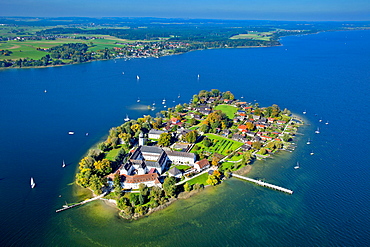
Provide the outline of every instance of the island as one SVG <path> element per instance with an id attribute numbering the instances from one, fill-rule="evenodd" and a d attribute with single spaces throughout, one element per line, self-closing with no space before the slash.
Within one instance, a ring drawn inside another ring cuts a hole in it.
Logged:
<path id="1" fill-rule="evenodd" d="M 287 109 L 280 109 L 277 104 L 267 107 L 260 107 L 258 103 L 252 103 L 236 99 L 230 91 L 222 92 L 216 88 L 209 91 L 203 90 L 193 96 L 189 103 L 181 104 L 158 113 L 154 117 L 147 115 L 134 120 L 127 117 L 121 126 L 111 128 L 106 140 L 91 148 L 86 156 L 80 161 L 76 180 L 77 184 L 92 191 L 99 199 L 111 201 L 121 210 L 120 215 L 127 219 L 136 219 L 161 209 L 181 198 L 187 198 L 201 190 L 206 186 L 214 186 L 229 178 L 231 174 L 246 174 L 251 169 L 254 160 L 267 158 L 279 150 L 290 150 L 292 140 L 303 121 L 294 115 Z"/>

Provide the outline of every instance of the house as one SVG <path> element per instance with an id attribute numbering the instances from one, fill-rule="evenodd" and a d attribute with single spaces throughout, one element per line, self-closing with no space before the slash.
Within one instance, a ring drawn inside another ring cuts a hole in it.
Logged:
<path id="1" fill-rule="evenodd" d="M 210 167 L 210 164 L 208 160 L 206 159 L 202 159 L 204 160 L 197 161 L 194 166 L 194 167 L 198 172 L 202 172 L 201 171 Z"/>
<path id="2" fill-rule="evenodd" d="M 194 163 L 196 159 L 196 157 L 194 153 L 188 153 L 184 152 L 174 151 L 168 150 L 170 151 L 166 151 L 167 156 L 170 161 L 174 164 L 185 164 L 194 165 Z"/>
<path id="3" fill-rule="evenodd" d="M 181 172 L 178 168 L 174 167 L 172 168 L 168 171 L 169 176 L 179 178 L 183 177 L 182 176 L 182 170 Z"/>
<path id="4" fill-rule="evenodd" d="M 256 135 L 256 132 L 252 132 L 248 131 L 247 133 L 246 131 L 246 135 L 249 137 L 253 137 L 252 138 Z"/>
<path id="5" fill-rule="evenodd" d="M 155 140 L 159 139 L 161 134 L 163 133 L 167 133 L 167 131 L 158 130 L 154 129 L 151 129 L 148 134 L 148 138 L 151 139 L 155 139 Z"/>
<path id="6" fill-rule="evenodd" d="M 138 189 L 140 184 L 142 183 L 146 185 L 147 187 L 151 187 L 155 186 L 162 187 L 162 185 L 160 181 L 159 180 L 159 175 L 156 173 L 149 173 L 151 174 L 136 175 L 132 176 L 126 175 L 121 175 L 121 185 L 123 189 Z"/>
<path id="7" fill-rule="evenodd" d="M 258 115 L 253 115 L 253 120 L 258 120 L 262 117 Z"/>
<path id="8" fill-rule="evenodd" d="M 242 132 L 247 130 L 247 126 L 245 125 L 239 125 L 238 128 L 239 131 Z"/>
<path id="9" fill-rule="evenodd" d="M 275 119 L 270 117 L 268 118 L 267 119 L 268 123 L 274 123 L 274 121 Z"/>
<path id="10" fill-rule="evenodd" d="M 251 145 L 247 144 L 245 144 L 241 146 L 241 148 L 243 151 L 247 151 L 251 149 Z"/>

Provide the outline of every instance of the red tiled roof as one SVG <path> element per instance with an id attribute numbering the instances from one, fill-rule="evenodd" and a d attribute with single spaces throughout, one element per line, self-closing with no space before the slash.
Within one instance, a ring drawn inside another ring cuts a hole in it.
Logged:
<path id="1" fill-rule="evenodd" d="M 211 164 L 209 162 L 207 159 L 203 159 L 201 160 L 196 162 L 196 164 L 198 164 L 200 169 L 201 169 Z"/>

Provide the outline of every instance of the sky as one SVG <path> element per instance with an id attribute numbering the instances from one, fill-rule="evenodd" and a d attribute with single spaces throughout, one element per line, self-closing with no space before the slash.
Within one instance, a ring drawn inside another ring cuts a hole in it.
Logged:
<path id="1" fill-rule="evenodd" d="M 149 17 L 172 18 L 210 19 L 266 20 L 314 21 L 370 21 L 370 0 L 0 0 L 0 16 L 48 17 Z"/>

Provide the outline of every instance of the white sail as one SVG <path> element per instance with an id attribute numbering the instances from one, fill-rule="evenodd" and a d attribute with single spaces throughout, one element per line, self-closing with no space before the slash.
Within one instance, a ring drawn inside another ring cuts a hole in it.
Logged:
<path id="1" fill-rule="evenodd" d="M 34 181 L 33 177 L 31 177 L 31 188 L 33 188 L 37 185 L 36 184 Z"/>
<path id="2" fill-rule="evenodd" d="M 62 165 L 63 169 L 66 165 L 64 161 L 63 159 Z"/>

